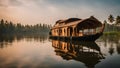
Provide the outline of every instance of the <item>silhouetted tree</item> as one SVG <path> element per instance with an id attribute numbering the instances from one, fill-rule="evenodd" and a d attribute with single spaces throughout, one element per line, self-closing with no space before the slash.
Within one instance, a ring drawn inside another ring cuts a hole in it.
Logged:
<path id="1" fill-rule="evenodd" d="M 114 31 L 114 23 L 113 22 L 115 21 L 113 15 L 110 14 L 108 18 L 109 23 L 113 25 L 111 27 L 112 29 L 110 30 Z"/>
<path id="2" fill-rule="evenodd" d="M 117 16 L 116 19 L 116 24 L 120 24 L 120 16 Z"/>
<path id="3" fill-rule="evenodd" d="M 2 19 L 0 23 L 0 33 L 4 33 L 5 31 L 4 32 L 5 28 L 4 20 Z"/>
<path id="4" fill-rule="evenodd" d="M 109 18 L 108 16 L 108 20 L 112 25 L 114 21 L 114 17 L 110 14 Z"/>
<path id="5" fill-rule="evenodd" d="M 15 24 L 13 24 L 13 22 L 4 21 L 3 18 L 0 22 L 0 34 L 48 34 L 50 30 L 50 25 L 44 24 L 43 25 L 40 23 L 41 24 L 31 25 L 26 24 L 28 25 L 23 25 L 19 23 Z"/>

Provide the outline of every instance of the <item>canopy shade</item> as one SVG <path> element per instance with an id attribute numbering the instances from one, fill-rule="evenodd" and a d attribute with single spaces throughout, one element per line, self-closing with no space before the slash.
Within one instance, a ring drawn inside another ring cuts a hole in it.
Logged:
<path id="1" fill-rule="evenodd" d="M 89 19 L 85 20 L 77 24 L 76 27 L 80 29 L 93 29 L 99 27 L 103 26 L 102 25 L 102 23 L 98 21 Z"/>

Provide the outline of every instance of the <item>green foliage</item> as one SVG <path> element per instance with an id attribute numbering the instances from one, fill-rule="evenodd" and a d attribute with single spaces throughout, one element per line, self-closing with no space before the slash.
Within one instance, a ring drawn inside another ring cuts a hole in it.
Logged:
<path id="1" fill-rule="evenodd" d="M 113 43 L 117 43 L 118 45 L 120 38 L 120 32 L 112 31 L 108 32 L 104 32 L 104 34 L 99 38 L 104 41 L 105 41 L 105 46 L 107 43 L 108 42 Z"/>
<path id="2" fill-rule="evenodd" d="M 120 26 L 113 25 L 107 24 L 105 24 L 105 30 L 104 31 L 106 32 L 117 31 L 115 32 L 120 31 Z"/>
<path id="3" fill-rule="evenodd" d="M 43 24 L 43 26 L 40 22 L 40 24 L 32 25 L 23 25 L 19 23 L 15 24 L 13 24 L 13 22 L 4 21 L 3 18 L 0 22 L 0 34 L 50 34 L 48 32 L 50 31 L 51 25 Z"/>
<path id="4" fill-rule="evenodd" d="M 120 32 L 112 31 L 110 32 L 104 32 L 104 35 L 115 35 L 120 36 Z"/>
<path id="5" fill-rule="evenodd" d="M 109 23 L 110 22 L 109 24 L 106 20 L 102 23 L 105 23 L 105 30 L 103 31 L 107 32 L 116 31 L 120 31 L 120 16 L 118 16 L 114 19 L 115 18 L 111 15 L 109 15 L 108 18 Z M 114 22 L 116 23 L 113 23 Z"/>

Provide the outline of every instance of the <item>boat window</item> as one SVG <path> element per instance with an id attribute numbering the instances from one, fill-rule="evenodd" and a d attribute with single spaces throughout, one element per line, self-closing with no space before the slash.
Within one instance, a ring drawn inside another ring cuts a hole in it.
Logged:
<path id="1" fill-rule="evenodd" d="M 82 33 L 82 30 L 79 30 L 80 33 Z"/>
<path id="2" fill-rule="evenodd" d="M 60 33 L 62 33 L 62 30 L 60 28 Z"/>
<path id="3" fill-rule="evenodd" d="M 90 30 L 86 29 L 84 30 L 84 34 L 88 34 L 88 31 Z"/>
<path id="4" fill-rule="evenodd" d="M 89 29 L 89 32 L 93 32 L 94 30 L 93 29 Z"/>

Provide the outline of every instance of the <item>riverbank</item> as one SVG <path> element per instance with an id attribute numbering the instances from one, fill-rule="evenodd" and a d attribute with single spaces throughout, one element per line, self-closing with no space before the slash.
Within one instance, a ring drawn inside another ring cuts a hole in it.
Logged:
<path id="1" fill-rule="evenodd" d="M 105 32 L 102 34 L 107 35 L 116 35 L 120 36 L 120 31 L 116 32 L 117 31 L 111 31 L 109 32 Z"/>

